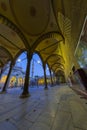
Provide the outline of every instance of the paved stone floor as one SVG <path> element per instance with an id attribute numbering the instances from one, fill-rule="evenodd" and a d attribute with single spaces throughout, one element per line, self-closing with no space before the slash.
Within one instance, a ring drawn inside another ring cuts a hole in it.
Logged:
<path id="1" fill-rule="evenodd" d="M 87 130 L 87 103 L 86 105 L 87 100 L 80 98 L 80 95 L 78 95 L 70 88 L 66 85 L 60 85 L 62 86 L 49 87 L 49 89 L 47 90 L 42 89 L 44 88 L 31 88 L 30 91 L 31 97 L 24 99 L 20 99 L 19 96 L 22 91 L 21 89 L 17 88 L 13 89 L 9 89 L 6 94 L 0 94 L 0 130 Z"/>

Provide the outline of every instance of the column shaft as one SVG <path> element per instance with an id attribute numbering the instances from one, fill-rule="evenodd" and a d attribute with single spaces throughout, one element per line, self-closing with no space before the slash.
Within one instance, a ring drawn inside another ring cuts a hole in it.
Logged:
<path id="1" fill-rule="evenodd" d="M 53 86 L 53 82 L 52 75 L 51 69 L 49 69 L 51 81 L 51 86 Z"/>
<path id="2" fill-rule="evenodd" d="M 10 79 L 11 74 L 13 67 L 13 63 L 11 63 L 10 66 L 8 74 L 3 88 L 2 91 L 3 92 L 5 92 L 8 85 L 8 83 Z"/>
<path id="3" fill-rule="evenodd" d="M 20 97 L 21 98 L 29 97 L 30 96 L 28 86 L 29 88 L 30 76 L 30 65 L 32 56 L 29 54 L 27 54 L 27 63 L 26 72 L 24 86 L 23 91 Z"/>
<path id="4" fill-rule="evenodd" d="M 46 72 L 46 65 L 43 64 L 44 76 L 45 85 L 45 89 L 48 89 L 47 84 Z"/>

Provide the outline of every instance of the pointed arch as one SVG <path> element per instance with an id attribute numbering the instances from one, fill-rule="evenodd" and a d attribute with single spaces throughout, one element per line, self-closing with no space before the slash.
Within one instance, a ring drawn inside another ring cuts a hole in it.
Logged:
<path id="1" fill-rule="evenodd" d="M 1 59 L 0 60 L 0 65 L 1 63 L 0 67 L 2 67 L 4 65 Z"/>
<path id="2" fill-rule="evenodd" d="M 64 65 L 58 62 L 53 63 L 50 67 L 51 69 L 56 65 L 62 66 L 64 69 Z"/>
<path id="3" fill-rule="evenodd" d="M 16 55 L 14 58 L 14 63 L 17 59 L 22 53 L 27 52 L 27 51 L 25 48 L 24 50 L 20 50 Z"/>
<path id="4" fill-rule="evenodd" d="M 63 71 L 65 70 L 60 67 L 58 67 L 54 70 L 55 74 L 57 70 L 59 70 Z"/>
<path id="5" fill-rule="evenodd" d="M 0 47 L 1 51 L 2 50 L 6 53 L 10 60 L 13 60 L 13 58 L 10 52 L 5 48 L 1 46 Z"/>
<path id="6" fill-rule="evenodd" d="M 34 53 L 38 54 L 38 55 L 40 58 L 42 62 L 42 64 L 45 64 L 43 58 L 40 53 L 40 52 L 35 50 Z"/>
<path id="7" fill-rule="evenodd" d="M 0 15 L 0 23 L 1 23 L 7 26 L 15 32 L 16 32 L 19 37 L 20 37 L 24 44 L 26 49 L 28 49 L 26 48 L 30 49 L 30 47 L 26 38 L 24 35 L 16 25 L 5 16 L 4 17 L 1 13 Z"/>
<path id="8" fill-rule="evenodd" d="M 65 62 L 62 56 L 61 56 L 57 54 L 53 54 L 49 55 L 45 61 L 47 63 L 49 59 L 56 56 L 57 57 L 62 59 L 64 63 L 65 63 Z"/>
<path id="9" fill-rule="evenodd" d="M 34 44 L 33 43 L 32 49 L 34 52 L 36 48 L 39 44 L 39 43 L 48 38 L 54 38 L 58 40 L 59 42 L 62 41 L 63 41 L 64 44 L 64 39 L 63 35 L 56 31 L 52 31 L 54 32 L 49 32 L 45 34 L 44 34 L 38 38 Z"/>

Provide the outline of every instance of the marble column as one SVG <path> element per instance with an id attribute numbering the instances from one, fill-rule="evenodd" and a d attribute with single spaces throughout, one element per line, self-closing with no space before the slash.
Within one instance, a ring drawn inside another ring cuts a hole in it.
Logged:
<path id="1" fill-rule="evenodd" d="M 46 66 L 47 65 L 43 64 L 44 75 L 45 87 L 44 89 L 48 89 L 47 83 L 46 72 Z"/>
<path id="2" fill-rule="evenodd" d="M 25 98 L 30 96 L 29 89 L 30 75 L 30 65 L 32 57 L 33 56 L 27 53 L 27 65 L 26 70 L 25 79 L 22 95 L 21 93 L 20 98 Z"/>
<path id="3" fill-rule="evenodd" d="M 3 88 L 2 91 L 2 93 L 6 92 L 6 88 L 7 88 L 9 83 L 11 74 L 13 67 L 13 62 L 11 62 L 8 74 Z"/>
<path id="4" fill-rule="evenodd" d="M 51 88 L 53 85 L 52 73 L 51 69 L 49 69 L 51 82 Z"/>
<path id="5" fill-rule="evenodd" d="M 3 68 L 0 68 L 0 81 L 3 73 Z"/>

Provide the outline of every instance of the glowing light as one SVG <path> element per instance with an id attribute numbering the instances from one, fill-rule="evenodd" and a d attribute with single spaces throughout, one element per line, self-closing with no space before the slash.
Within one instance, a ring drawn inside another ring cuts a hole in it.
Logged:
<path id="1" fill-rule="evenodd" d="M 21 62 L 21 59 L 16 60 L 19 62 Z"/>
<path id="2" fill-rule="evenodd" d="M 38 59 L 37 63 L 40 64 L 40 61 Z"/>

